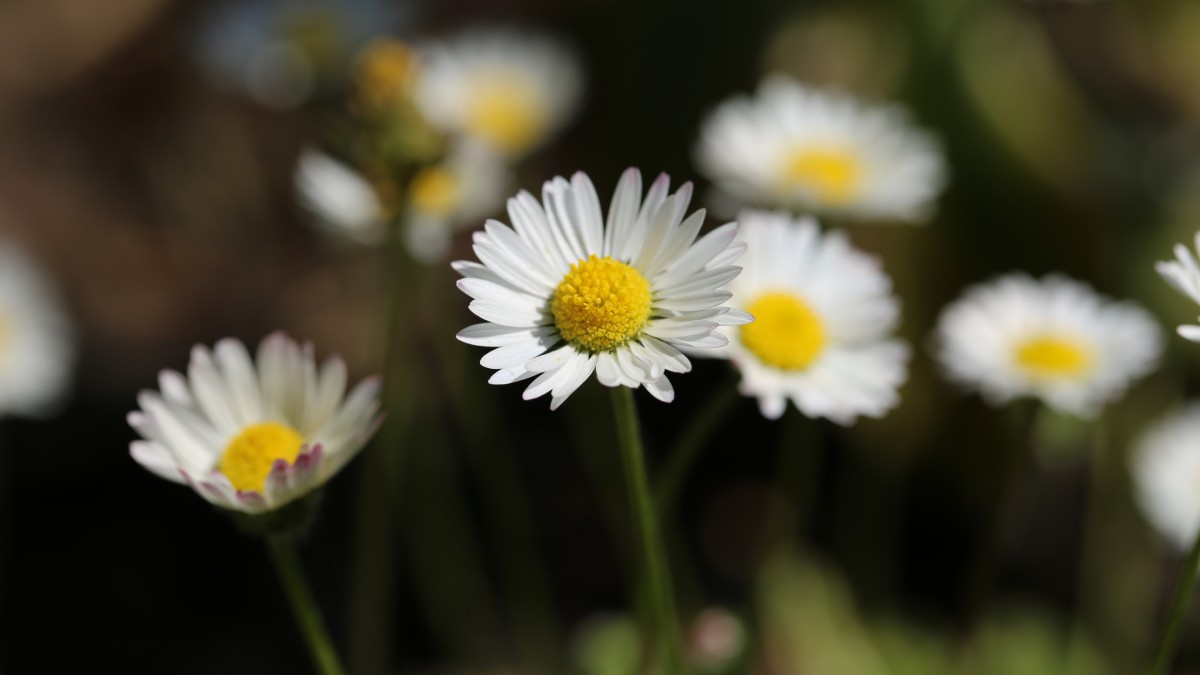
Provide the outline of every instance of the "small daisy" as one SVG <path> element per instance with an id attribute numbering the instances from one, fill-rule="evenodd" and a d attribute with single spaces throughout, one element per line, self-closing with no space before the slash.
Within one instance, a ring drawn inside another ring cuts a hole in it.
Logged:
<path id="1" fill-rule="evenodd" d="M 943 158 L 935 138 L 911 127 L 901 109 L 891 106 L 868 107 L 843 94 L 808 87 L 778 74 L 763 81 L 756 98 L 738 97 L 721 105 L 705 119 L 695 157 L 701 169 L 725 192 L 749 204 L 879 220 L 919 221 L 927 217 L 945 181 Z"/>
<path id="2" fill-rule="evenodd" d="M 364 177 L 348 166 L 321 152 L 306 148 L 299 157 L 294 176 L 296 190 L 300 201 L 313 215 L 317 224 L 325 230 L 367 244 L 378 243 L 384 238 L 387 217 L 385 209 L 374 188 Z"/>
<path id="3" fill-rule="evenodd" d="M 739 390 L 745 395 L 757 397 L 762 415 L 775 420 L 783 414 L 789 399 L 807 416 L 828 418 L 842 424 L 851 424 L 857 416 L 880 417 L 899 402 L 897 390 L 906 378 L 909 348 L 892 336 L 899 318 L 899 305 L 891 293 L 891 283 L 875 259 L 853 248 L 841 232 L 822 233 L 813 218 L 794 219 L 783 213 L 745 212 L 739 217 L 740 239 L 747 246 L 743 272 L 732 284 L 732 305 L 756 317 L 754 322 L 737 328 L 722 328 L 730 343 L 713 354 L 731 359 L 743 375 Z"/>
<path id="4" fill-rule="evenodd" d="M 549 37 L 505 31 L 474 31 L 462 34 L 447 42 L 430 46 L 422 51 L 422 63 L 415 90 L 416 101 L 431 123 L 452 134 L 468 136 L 488 143 L 508 156 L 520 156 L 539 146 L 566 123 L 579 104 L 582 76 L 575 54 Z"/>
<path id="5" fill-rule="evenodd" d="M 302 347 L 279 332 L 264 339 L 259 347 L 256 367 L 242 342 L 224 338 L 211 350 L 199 345 L 193 349 L 187 376 L 166 369 L 159 378 L 161 392 L 144 391 L 138 396 L 141 410 L 129 413 L 129 423 L 144 439 L 131 443 L 131 456 L 148 470 L 171 481 L 188 484 L 207 501 L 227 509 L 255 514 L 271 511 L 300 498 L 322 486 L 357 454 L 377 426 L 379 378 L 366 379 L 346 396 L 347 370 L 341 358 L 330 358 L 318 370 L 310 344 Z"/>
<path id="6" fill-rule="evenodd" d="M 446 157 L 440 164 L 426 168 L 417 173 L 410 185 L 405 230 L 405 242 L 414 258 L 426 263 L 443 261 L 448 253 L 453 233 L 464 226 L 477 226 L 485 216 L 498 212 L 514 180 L 509 163 L 487 145 L 467 139 L 459 139 L 451 145 Z"/>
<path id="7" fill-rule="evenodd" d="M 1174 251 L 1177 259 L 1173 261 L 1161 261 L 1156 264 L 1156 269 L 1163 278 L 1175 289 L 1200 304 L 1200 267 L 1191 252 L 1183 244 L 1176 244 Z M 1194 325 L 1182 325 L 1177 328 L 1178 335 L 1192 342 L 1200 342 L 1200 326 Z M 1200 251 L 1200 231 L 1195 238 L 1197 250 Z"/>
<path id="8" fill-rule="evenodd" d="M 1155 528 L 1181 550 L 1185 550 L 1192 544 L 1200 527 L 1200 403 L 1194 402 L 1183 409 L 1159 421 L 1137 440 L 1134 451 L 1130 456 L 1130 471 L 1135 491 L 1136 500 L 1145 516 Z"/>
<path id="9" fill-rule="evenodd" d="M 483 357 L 481 364 L 496 371 L 488 381 L 501 385 L 537 376 L 523 394 L 526 401 L 550 393 L 554 410 L 593 373 L 604 386 L 644 387 L 659 400 L 670 402 L 675 394 L 665 372 L 687 373 L 692 365 L 678 348 L 708 348 L 726 345 L 726 338 L 714 330 L 719 326 L 750 322 L 748 314 L 722 306 L 732 295 L 725 288 L 741 269 L 731 265 L 742 253 L 745 245 L 734 242 L 738 224 L 729 223 L 696 240 L 705 216 L 703 209 L 683 218 L 693 191 L 690 183 L 668 196 L 669 178 L 661 174 L 643 199 L 641 173 L 631 168 L 622 175 L 605 220 L 594 185 L 584 173 L 576 173 L 570 182 L 560 177 L 544 183 L 542 204 L 526 191 L 507 201 L 513 227 L 491 220 L 474 237 L 474 251 L 482 263 L 459 261 L 453 266 L 462 276 L 457 286 L 473 299 L 469 309 L 485 321 L 462 330 L 457 338 L 469 344 L 496 348 Z"/>
<path id="10" fill-rule="evenodd" d="M 1037 397 L 1057 410 L 1085 417 L 1094 416 L 1102 405 L 1120 396 L 1131 382 L 1153 370 L 1161 351 L 1161 331 L 1154 319 L 1136 304 L 1108 300 L 1082 283 L 1052 275 L 1039 281 L 1023 274 L 1011 274 L 972 288 L 942 313 L 937 330 L 938 356 L 951 378 L 979 391 L 995 405 L 1023 396 Z"/>
<path id="11" fill-rule="evenodd" d="M 20 250 L 0 241 L 0 416 L 11 414 L 36 416 L 48 414 L 58 404 L 68 388 L 74 361 L 74 352 L 68 320 L 48 282 L 30 260 Z"/>

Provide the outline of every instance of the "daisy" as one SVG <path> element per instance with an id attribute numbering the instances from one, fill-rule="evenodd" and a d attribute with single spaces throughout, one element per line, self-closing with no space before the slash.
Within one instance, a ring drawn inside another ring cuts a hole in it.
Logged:
<path id="1" fill-rule="evenodd" d="M 866 106 L 843 94 L 809 87 L 777 74 L 763 81 L 755 98 L 739 97 L 721 104 L 703 123 L 696 153 L 697 163 L 722 191 L 750 204 L 880 220 L 919 221 L 927 216 L 945 181 L 943 159 L 935 138 L 910 126 L 903 111 L 895 106 Z"/>
<path id="2" fill-rule="evenodd" d="M 416 102 L 430 122 L 448 132 L 482 140 L 510 157 L 520 156 L 539 146 L 567 122 L 579 104 L 582 77 L 575 54 L 549 37 L 506 31 L 466 32 L 444 43 L 430 46 L 422 51 L 422 63 L 415 87 Z"/>
<path id="3" fill-rule="evenodd" d="M 1131 381 L 1153 370 L 1161 351 L 1161 331 L 1151 316 L 1136 304 L 1108 300 L 1083 284 L 1054 274 L 1039 281 L 1023 274 L 1011 274 L 972 288 L 942 312 L 936 335 L 938 356 L 951 378 L 980 391 L 991 403 L 999 404 L 1024 395 L 1038 398 L 1056 410 L 1086 417 L 1094 416 L 1102 405 L 1120 396 Z"/>
<path id="4" fill-rule="evenodd" d="M 745 248 L 735 241 L 737 223 L 723 225 L 697 240 L 705 215 L 703 209 L 683 218 L 692 193 L 690 182 L 668 197 L 669 177 L 661 174 L 643 199 L 641 174 L 631 168 L 622 175 L 605 220 L 591 179 L 577 172 L 569 182 L 560 176 L 544 183 L 542 204 L 526 191 L 507 201 L 512 227 L 493 220 L 474 236 L 474 250 L 481 263 L 460 261 L 452 265 L 463 277 L 457 286 L 472 299 L 470 310 L 485 321 L 462 330 L 457 337 L 468 344 L 495 348 L 481 359 L 481 365 L 496 370 L 489 382 L 503 384 L 536 377 L 523 394 L 526 401 L 550 393 L 553 410 L 594 372 L 603 386 L 645 387 L 656 398 L 669 403 L 675 394 L 665 372 L 686 373 L 692 366 L 678 347 L 712 348 L 728 342 L 715 327 L 750 322 L 748 314 L 722 306 L 732 295 L 725 287 L 741 269 L 732 265 Z"/>
<path id="5" fill-rule="evenodd" d="M 317 150 L 306 148 L 299 156 L 294 175 L 295 188 L 300 202 L 314 217 L 316 224 L 326 231 L 339 234 L 361 243 L 371 244 L 380 242 L 384 238 L 387 216 L 385 208 L 371 183 L 352 168 Z"/>
<path id="6" fill-rule="evenodd" d="M 1183 409 L 1159 421 L 1138 439 L 1130 456 L 1130 471 L 1135 491 L 1136 500 L 1147 519 L 1159 532 L 1181 550 L 1185 550 L 1194 542 L 1200 523 L 1200 419 L 1200 403 L 1194 402 Z"/>
<path id="7" fill-rule="evenodd" d="M 428 263 L 444 260 L 449 250 L 452 234 L 464 226 L 477 224 L 486 216 L 499 210 L 514 179 L 509 164 L 488 145 L 466 139 L 458 139 L 451 146 L 442 162 L 419 171 L 409 186 L 407 215 L 404 220 L 405 243 L 415 259 Z"/>
<path id="8" fill-rule="evenodd" d="M 20 250 L 0 241 L 0 416 L 11 414 L 36 416 L 51 413 L 67 390 L 74 362 L 74 352 L 68 320 L 48 282 L 34 265 Z"/>
<path id="9" fill-rule="evenodd" d="M 1173 261 L 1161 261 L 1157 263 L 1155 268 L 1164 279 L 1175 289 L 1200 304 L 1200 269 L 1195 258 L 1187 248 L 1181 244 L 1177 244 L 1174 250 L 1177 259 Z M 1177 328 L 1178 335 L 1193 342 L 1200 342 L 1200 326 L 1194 325 L 1182 325 Z M 1200 251 L 1200 232 L 1198 232 L 1195 239 L 1197 250 Z"/>
<path id="10" fill-rule="evenodd" d="M 763 415 L 774 420 L 782 415 L 789 399 L 806 416 L 828 418 L 840 424 L 851 424 L 857 416 L 880 417 L 899 402 L 897 390 L 906 378 L 909 348 L 892 337 L 899 318 L 899 305 L 891 293 L 891 283 L 874 258 L 852 248 L 843 232 L 822 233 L 813 218 L 795 219 L 784 213 L 744 212 L 739 218 L 739 240 L 747 246 L 743 272 L 732 284 L 732 305 L 756 317 L 753 323 L 736 328 L 722 328 L 730 343 L 713 354 L 731 359 L 742 375 L 740 393 L 757 398 Z"/>
<path id="11" fill-rule="evenodd" d="M 128 422 L 144 439 L 131 443 L 131 456 L 149 471 L 172 481 L 188 484 L 207 501 L 224 508 L 254 514 L 275 510 L 319 488 L 355 456 L 377 427 L 379 378 L 368 378 L 346 395 L 347 368 L 340 358 L 330 358 L 318 370 L 311 345 L 301 346 L 280 332 L 264 338 L 259 348 L 256 367 L 242 342 L 224 338 L 211 350 L 198 345 L 192 351 L 187 376 L 166 369 L 159 376 L 160 392 L 144 391 L 139 395 L 140 410 L 130 413 Z"/>

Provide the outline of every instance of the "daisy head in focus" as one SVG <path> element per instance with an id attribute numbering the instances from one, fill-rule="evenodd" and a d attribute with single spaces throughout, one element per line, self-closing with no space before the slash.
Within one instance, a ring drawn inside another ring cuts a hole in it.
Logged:
<path id="1" fill-rule="evenodd" d="M 1058 411 L 1090 418 L 1105 404 L 1121 396 L 1132 381 L 1149 373 L 1157 364 L 1162 348 L 1161 329 L 1147 311 L 1132 303 L 1109 300 L 1082 283 L 1052 274 L 1038 281 L 1024 274 L 1011 274 L 969 289 L 942 312 L 936 332 L 937 355 L 950 378 L 980 392 L 993 404 L 1002 404 L 1019 397 L 1034 397 Z"/>
<path id="2" fill-rule="evenodd" d="M 129 414 L 129 423 L 143 438 L 131 443 L 131 455 L 139 464 L 158 476 L 191 486 L 203 499 L 226 509 L 254 514 L 273 511 L 318 489 L 358 453 L 379 424 L 379 378 L 367 378 L 347 394 L 347 369 L 341 358 L 331 358 L 318 368 L 311 345 L 301 345 L 279 332 L 264 339 L 257 350 L 257 365 L 244 345 L 235 339 L 222 339 L 212 350 L 198 345 L 193 349 L 187 375 L 166 369 L 159 376 L 160 391 L 143 391 L 138 398 L 140 409 Z"/>
<path id="3" fill-rule="evenodd" d="M 541 202 L 525 191 L 507 201 L 511 226 L 492 220 L 474 235 L 474 250 L 480 262 L 458 261 L 453 266 L 463 277 L 457 286 L 472 299 L 470 310 L 485 321 L 462 330 L 457 337 L 465 343 L 492 348 L 480 363 L 496 371 L 488 381 L 496 385 L 534 378 L 523 394 L 526 400 L 550 393 L 554 410 L 594 372 L 603 386 L 645 387 L 658 400 L 670 402 L 675 394 L 666 372 L 687 373 L 692 365 L 679 348 L 702 349 L 724 346 L 728 340 L 715 330 L 718 326 L 748 323 L 751 316 L 725 305 L 732 293 L 725 289 L 741 270 L 733 265 L 746 246 L 734 241 L 738 225 L 731 222 L 697 238 L 706 214 L 702 209 L 684 218 L 692 194 L 690 183 L 669 195 L 669 178 L 662 174 L 643 197 L 641 173 L 631 168 L 622 175 L 605 217 L 591 179 L 579 172 L 569 181 L 559 176 L 544 184 Z"/>
<path id="4" fill-rule="evenodd" d="M 749 212 L 740 213 L 738 238 L 748 249 L 741 263 L 745 271 L 731 283 L 732 305 L 756 317 L 752 324 L 721 329 L 730 343 L 711 354 L 731 359 L 741 374 L 740 392 L 757 398 L 762 415 L 775 420 L 784 413 L 789 400 L 807 417 L 825 417 L 841 424 L 851 424 L 858 416 L 881 417 L 899 402 L 898 389 L 906 379 L 909 348 L 893 336 L 899 317 L 899 305 L 891 290 L 891 282 L 875 259 L 853 248 L 842 232 L 823 233 L 812 218 L 795 219 L 785 213 Z"/>
<path id="5" fill-rule="evenodd" d="M 774 75 L 764 80 L 755 97 L 738 97 L 719 105 L 703 122 L 695 157 L 699 166 L 720 191 L 746 204 L 867 220 L 918 222 L 927 218 L 946 180 L 943 156 L 934 137 L 909 125 L 903 110 L 893 106 L 869 106 L 840 93 L 809 87 L 784 76 Z"/>
<path id="6" fill-rule="evenodd" d="M 1156 263 L 1156 270 L 1172 287 L 1200 305 L 1200 266 L 1193 254 L 1187 247 L 1181 244 L 1176 244 L 1174 251 L 1176 258 L 1171 261 L 1160 261 Z M 1179 325 L 1176 332 L 1182 337 L 1193 342 L 1200 342 L 1200 325 Z M 1200 253 L 1200 231 L 1195 235 L 1195 246 Z"/>
<path id="7" fill-rule="evenodd" d="M 582 88 L 582 73 L 575 54 L 561 43 L 547 36 L 502 30 L 472 30 L 421 50 L 422 65 L 415 86 L 415 99 L 426 118 L 449 134 L 466 136 L 486 143 L 508 157 L 515 158 L 526 154 L 542 144 L 566 124 L 579 105 Z"/>
<path id="8" fill-rule="evenodd" d="M 1196 488 L 1200 480 L 1200 402 L 1192 402 L 1184 408 L 1173 413 L 1155 423 L 1137 439 L 1134 450 L 1130 455 L 1130 471 L 1136 501 L 1148 522 L 1179 550 L 1187 550 L 1194 541 L 1200 526 L 1200 491 Z"/>
<path id="9" fill-rule="evenodd" d="M 61 401 L 69 386 L 74 362 L 74 349 L 68 318 L 49 282 L 37 266 L 20 249 L 0 240 L 0 418 L 8 415 L 39 416 L 51 413 Z"/>

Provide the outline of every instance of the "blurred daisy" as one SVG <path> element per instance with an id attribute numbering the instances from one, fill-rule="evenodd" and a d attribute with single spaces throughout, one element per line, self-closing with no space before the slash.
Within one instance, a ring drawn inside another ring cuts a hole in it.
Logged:
<path id="1" fill-rule="evenodd" d="M 1197 482 L 1200 477 L 1200 403 L 1193 403 L 1158 422 L 1138 438 L 1130 458 L 1130 471 L 1135 491 L 1136 500 L 1148 521 L 1164 536 L 1181 550 L 1186 550 L 1193 542 L 1200 527 L 1200 492 L 1197 488 Z"/>
<path id="2" fill-rule="evenodd" d="M 399 5 L 385 0 L 229 0 L 204 4 L 195 38 L 196 55 L 205 73 L 217 86 L 245 94 L 262 105 L 281 109 L 292 108 L 305 102 L 326 82 L 344 75 L 354 54 L 373 37 L 396 30 L 404 19 Z"/>
<path id="3" fill-rule="evenodd" d="M 1177 259 L 1173 261 L 1161 261 L 1156 264 L 1156 269 L 1163 278 L 1175 289 L 1200 304 L 1200 267 L 1189 249 L 1181 244 L 1176 244 L 1174 251 Z M 1194 325 L 1182 325 L 1177 328 L 1178 334 L 1188 340 L 1195 342 L 1200 342 L 1200 326 Z M 1198 232 L 1195 239 L 1197 250 L 1200 251 L 1200 232 Z"/>
<path id="4" fill-rule="evenodd" d="M 891 293 L 891 283 L 875 259 L 853 248 L 841 232 L 822 233 L 813 218 L 794 219 L 783 213 L 745 212 L 739 217 L 739 239 L 747 246 L 743 272 L 732 284 L 732 305 L 756 317 L 752 324 L 722 330 L 729 338 L 729 345 L 713 353 L 731 359 L 742 375 L 740 390 L 744 395 L 757 397 L 762 415 L 773 419 L 781 417 L 789 399 L 807 416 L 828 418 L 842 424 L 851 424 L 857 416 L 880 417 L 899 402 L 898 389 L 906 378 L 909 348 L 891 337 L 899 318 L 899 305 Z"/>
<path id="5" fill-rule="evenodd" d="M 423 169 L 414 178 L 409 187 L 407 216 L 405 220 L 405 242 L 414 258 L 427 263 L 443 261 L 449 250 L 452 236 L 455 231 L 466 226 L 477 226 L 484 217 L 499 210 L 514 181 L 511 169 L 506 160 L 485 144 L 461 139 L 452 145 L 447 156 L 440 164 Z"/>
<path id="6" fill-rule="evenodd" d="M 383 240 L 387 218 L 385 210 L 374 188 L 364 177 L 348 166 L 321 152 L 309 148 L 302 151 L 298 160 L 294 177 L 298 199 L 314 217 L 316 224 L 328 232 L 338 234 L 362 243 L 377 243 Z"/>
<path id="7" fill-rule="evenodd" d="M 554 410 L 594 372 L 603 386 L 645 387 L 657 399 L 670 402 L 675 394 L 665 372 L 687 373 L 692 366 L 678 347 L 709 348 L 727 344 L 716 326 L 746 323 L 750 316 L 722 305 L 732 296 L 725 287 L 741 269 L 732 265 L 745 248 L 734 241 L 737 223 L 727 224 L 696 240 L 705 215 L 703 209 L 683 218 L 693 190 L 688 183 L 669 196 L 669 177 L 661 174 L 643 199 L 641 173 L 631 168 L 620 178 L 605 222 L 594 186 L 584 173 L 576 173 L 570 182 L 560 177 L 544 183 L 542 204 L 526 191 L 507 201 L 512 227 L 491 220 L 474 236 L 474 250 L 482 263 L 459 261 L 453 266 L 462 276 L 457 286 L 473 299 L 469 309 L 485 321 L 462 330 L 457 337 L 468 344 L 495 348 L 481 359 L 481 365 L 496 370 L 489 382 L 503 384 L 536 377 L 523 394 L 526 401 L 550 393 Z"/>
<path id="8" fill-rule="evenodd" d="M 149 471 L 169 480 L 188 484 L 207 501 L 223 508 L 255 514 L 274 510 L 319 488 L 355 456 L 377 427 L 379 378 L 366 379 L 346 396 L 347 370 L 341 358 L 330 358 L 318 369 L 310 345 L 301 346 L 280 332 L 265 338 L 259 347 L 256 367 L 242 342 L 224 338 L 211 350 L 199 345 L 193 349 L 187 377 L 170 369 L 159 374 L 160 392 L 144 391 L 139 395 L 140 410 L 129 414 L 129 423 L 144 439 L 131 443 L 131 456 Z"/>
<path id="9" fill-rule="evenodd" d="M 67 390 L 74 362 L 74 352 L 68 320 L 49 284 L 40 271 L 22 252 L 0 241 L 0 417 L 9 414 L 38 416 L 50 413 Z"/>
<path id="10" fill-rule="evenodd" d="M 430 122 L 448 132 L 482 140 L 508 156 L 520 156 L 539 146 L 566 123 L 579 104 L 582 76 L 574 53 L 550 37 L 497 30 L 466 32 L 447 42 L 429 46 L 422 51 L 422 63 L 415 88 L 416 101 Z"/>
<path id="11" fill-rule="evenodd" d="M 980 391 L 992 403 L 999 404 L 1021 396 L 1033 396 L 1060 411 L 1088 417 L 1095 415 L 1103 404 L 1120 396 L 1131 381 L 1152 371 L 1162 350 L 1160 327 L 1145 310 L 1131 303 L 1109 301 L 1084 284 L 1054 275 L 1037 281 L 1023 274 L 1011 274 L 972 288 L 942 313 L 937 330 L 938 356 L 951 378 Z"/>
<path id="12" fill-rule="evenodd" d="M 696 153 L 698 165 L 722 191 L 753 205 L 787 208 L 868 219 L 916 221 L 926 217 L 945 181 L 943 158 L 935 138 L 910 126 L 902 110 L 893 106 L 868 107 L 845 95 L 808 87 L 778 74 L 763 81 L 756 98 L 738 97 L 721 105 L 704 120 Z"/>

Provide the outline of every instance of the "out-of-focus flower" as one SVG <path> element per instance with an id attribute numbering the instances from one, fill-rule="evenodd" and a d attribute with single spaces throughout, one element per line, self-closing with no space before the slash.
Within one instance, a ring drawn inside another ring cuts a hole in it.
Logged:
<path id="1" fill-rule="evenodd" d="M 245 94 L 261 104 L 275 108 L 292 108 L 304 102 L 324 83 L 343 76 L 354 54 L 373 37 L 396 30 L 404 19 L 398 4 L 384 0 L 228 0 L 207 5 L 196 35 L 197 57 L 206 72 L 219 86 Z"/>
<path id="2" fill-rule="evenodd" d="M 294 177 L 297 194 L 301 202 L 312 214 L 317 225 L 328 231 L 362 243 L 378 243 L 384 237 L 387 218 L 386 210 L 370 182 L 348 166 L 321 152 L 306 148 L 299 157 Z"/>
<path id="3" fill-rule="evenodd" d="M 423 169 L 416 174 L 409 188 L 407 214 L 405 220 L 405 241 L 413 257 L 426 263 L 441 262 L 448 253 L 453 233 L 460 228 L 477 225 L 482 218 L 499 210 L 513 183 L 512 171 L 506 160 L 485 144 L 462 139 L 455 143 L 441 163 Z"/>
<path id="4" fill-rule="evenodd" d="M 355 78 L 355 92 L 361 104 L 373 110 L 383 110 L 407 101 L 411 96 L 416 73 L 416 54 L 406 43 L 390 38 L 377 38 L 367 45 L 358 56 Z"/>
<path id="5" fill-rule="evenodd" d="M 738 239 L 747 245 L 742 274 L 732 283 L 732 305 L 756 317 L 752 324 L 721 330 L 730 338 L 729 345 L 711 353 L 731 359 L 742 374 L 741 393 L 758 398 L 762 415 L 773 419 L 782 416 L 789 399 L 807 416 L 828 418 L 842 424 L 851 424 L 857 416 L 880 417 L 899 402 L 898 389 L 907 376 L 908 346 L 892 338 L 899 316 L 899 306 L 891 291 L 891 283 L 876 260 L 852 248 L 844 234 L 837 232 L 823 234 L 812 218 L 795 219 L 783 213 L 743 212 L 739 218 L 741 229 Z"/>
<path id="6" fill-rule="evenodd" d="M 1154 268 L 1171 286 L 1200 305 L 1200 267 L 1192 253 L 1187 247 L 1181 244 L 1177 244 L 1174 249 L 1176 260 L 1172 261 L 1159 261 Z M 1181 325 L 1176 329 L 1179 335 L 1193 342 L 1200 342 L 1200 326 L 1194 325 Z M 1197 250 L 1200 251 L 1200 231 L 1195 238 Z"/>
<path id="7" fill-rule="evenodd" d="M 594 372 L 604 386 L 644 387 L 659 400 L 671 402 L 675 392 L 665 372 L 687 373 L 692 366 L 678 347 L 709 348 L 727 344 L 726 337 L 714 331 L 718 325 L 737 325 L 751 320 L 745 313 L 723 305 L 732 295 L 725 288 L 741 269 L 732 265 L 746 247 L 734 242 L 737 223 L 729 223 L 696 240 L 704 219 L 703 209 L 683 219 L 693 191 L 689 183 L 668 197 L 669 177 L 660 175 L 643 200 L 641 174 L 633 168 L 622 175 L 605 220 L 592 181 L 582 173 L 576 173 L 570 182 L 560 176 L 544 183 L 542 204 L 524 190 L 507 203 L 513 227 L 491 220 L 474 237 L 474 250 L 481 263 L 458 261 L 453 266 L 463 277 L 457 286 L 473 299 L 469 309 L 485 321 L 462 330 L 457 337 L 468 344 L 495 348 L 482 358 L 481 365 L 496 370 L 489 381 L 496 385 L 537 377 L 523 393 L 526 400 L 550 393 L 554 410 Z"/>
<path id="8" fill-rule="evenodd" d="M 39 416 L 51 412 L 67 391 L 74 362 L 74 351 L 68 319 L 50 285 L 36 266 L 21 251 L 0 240 L 0 417 L 10 414 Z"/>
<path id="9" fill-rule="evenodd" d="M 962 297 L 943 311 L 936 331 L 938 355 L 950 378 L 982 393 L 992 404 L 1001 404 L 1017 397 L 1033 396 L 1060 411 L 1086 417 L 1094 416 L 1102 405 L 1120 396 L 1132 381 L 1150 372 L 1157 363 L 1162 347 L 1161 330 L 1152 317 L 1136 304 L 1108 300 L 1083 284 L 1054 274 L 1039 281 L 1023 274 L 1011 274 L 967 290 Z"/>
<path id="10" fill-rule="evenodd" d="M 258 350 L 257 367 L 242 342 L 229 338 L 218 342 L 212 351 L 199 345 L 193 349 L 187 376 L 167 369 L 160 374 L 160 392 L 144 391 L 139 395 L 140 410 L 129 414 L 129 423 L 144 439 L 131 443 L 131 456 L 149 471 L 171 481 L 189 484 L 206 501 L 227 509 L 253 514 L 273 511 L 316 490 L 350 462 L 377 427 L 379 378 L 366 379 L 346 395 L 347 372 L 344 362 L 335 356 L 317 368 L 311 345 L 301 346 L 280 332 L 264 338 Z"/>
<path id="11" fill-rule="evenodd" d="M 935 138 L 910 126 L 902 110 L 893 106 L 868 107 L 843 94 L 808 87 L 777 74 L 763 81 L 756 97 L 738 97 L 719 106 L 704 121 L 695 157 L 699 166 L 721 190 L 751 205 L 779 207 L 874 220 L 919 221 L 927 216 L 945 181 L 944 161 Z"/>
<path id="12" fill-rule="evenodd" d="M 716 607 L 704 610 L 696 617 L 690 627 L 688 642 L 690 662 L 703 673 L 717 673 L 730 672 L 746 651 L 747 641 L 747 631 L 744 621 L 733 613 L 723 608 Z"/>
<path id="13" fill-rule="evenodd" d="M 431 123 L 452 134 L 468 136 L 485 142 L 506 155 L 516 157 L 535 149 L 566 124 L 578 106 L 582 90 L 582 74 L 575 54 L 562 44 L 546 36 L 499 30 L 481 31 L 469 31 L 443 43 L 430 45 L 421 51 L 422 65 L 415 89 L 417 103 Z"/>
<path id="14" fill-rule="evenodd" d="M 1200 492 L 1196 485 L 1200 472 L 1200 403 L 1194 401 L 1184 408 L 1160 420 L 1140 436 L 1130 457 L 1130 472 L 1134 485 L 1136 500 L 1150 524 L 1180 550 L 1186 550 L 1194 541 L 1200 526 Z"/>

